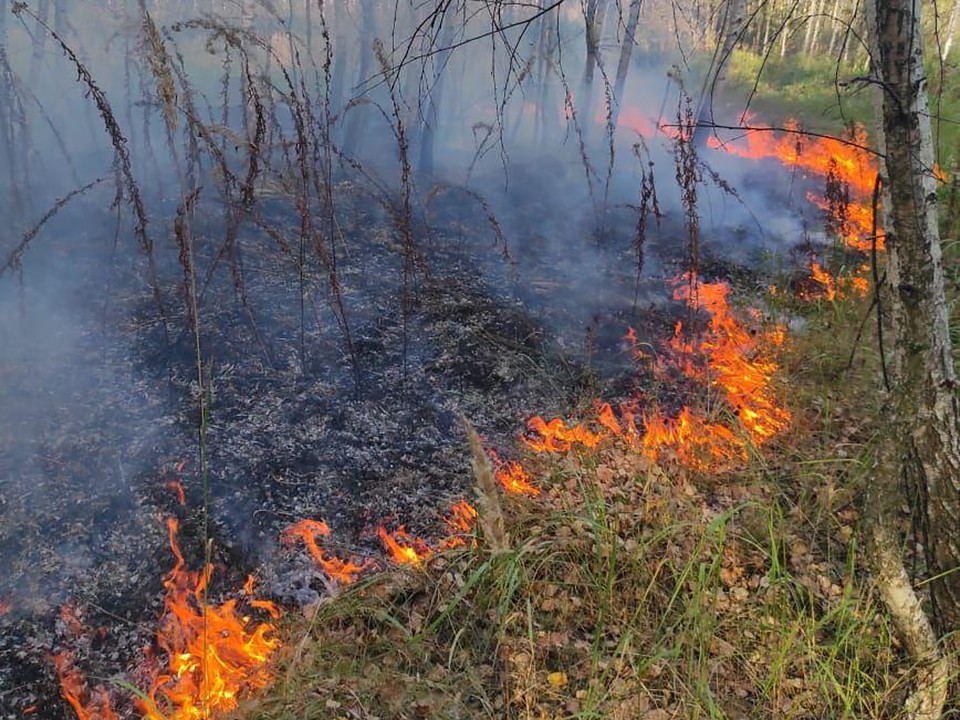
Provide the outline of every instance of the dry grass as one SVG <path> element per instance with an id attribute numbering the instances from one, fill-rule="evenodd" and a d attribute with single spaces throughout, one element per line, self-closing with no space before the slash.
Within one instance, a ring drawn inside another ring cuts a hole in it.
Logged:
<path id="1" fill-rule="evenodd" d="M 787 359 L 797 421 L 790 435 L 752 460 L 741 472 L 721 477 L 696 477 L 652 464 L 621 446 L 608 445 L 588 454 L 529 458 L 545 494 L 535 501 L 506 500 L 506 523 L 513 542 L 506 552 L 494 553 L 483 546 L 437 556 L 419 570 L 382 574 L 287 621 L 288 643 L 274 691 L 245 705 L 237 718 L 624 718 L 897 718 L 914 677 L 858 554 L 860 488 L 867 474 L 872 360 L 865 350 L 851 371 L 844 368 L 863 306 L 826 305 L 811 317 L 812 331 L 796 339 Z"/>

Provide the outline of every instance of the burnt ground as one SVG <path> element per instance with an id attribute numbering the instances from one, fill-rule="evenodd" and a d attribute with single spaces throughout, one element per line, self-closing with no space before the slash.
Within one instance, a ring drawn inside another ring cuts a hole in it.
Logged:
<path id="1" fill-rule="evenodd" d="M 417 220 L 405 287 L 403 239 L 383 207 L 346 184 L 339 188 L 337 272 L 347 316 L 349 343 L 333 309 L 328 271 L 306 245 L 303 280 L 298 269 L 298 223 L 284 198 L 262 197 L 257 221 L 242 225 L 232 263 L 222 255 L 222 207 L 201 202 L 195 231 L 201 298 L 199 311 L 206 406 L 206 481 L 199 470 L 197 353 L 185 311 L 175 251 L 157 250 L 167 314 L 164 334 L 141 255 L 113 239 L 113 219 L 93 202 L 50 226 L 25 263 L 23 285 L 4 281 L 0 300 L 18 319 L 0 330 L 0 583 L 0 597 L 10 605 L 0 616 L 0 720 L 29 716 L 49 720 L 73 716 L 61 700 L 48 655 L 66 646 L 79 646 L 81 667 L 95 678 L 128 677 L 151 638 L 160 603 L 162 577 L 172 564 L 162 519 L 173 514 L 182 520 L 181 540 L 188 558 L 201 559 L 204 498 L 219 571 L 217 591 L 236 589 L 248 571 L 261 572 L 261 593 L 288 604 L 312 602 L 323 589 L 308 560 L 278 544 L 279 531 L 295 520 L 314 516 L 331 524 L 334 542 L 360 555 L 380 556 L 372 531 L 380 521 L 403 522 L 412 533 L 437 534 L 440 510 L 470 487 L 470 472 L 459 417 L 468 416 L 492 447 L 509 456 L 518 430 L 532 413 L 563 414 L 596 398 L 628 398 L 644 383 L 621 340 L 629 326 L 651 344 L 668 335 L 677 316 L 665 281 L 678 273 L 686 256 L 680 217 L 667 214 L 647 241 L 645 267 L 638 284 L 634 210 L 622 205 L 611 210 L 602 236 L 594 232 L 590 212 L 571 221 L 546 204 L 506 209 L 512 221 L 504 231 L 509 259 L 482 209 L 454 193 L 436 197 L 429 209 L 429 226 Z M 756 259 L 725 260 L 722 239 L 704 245 L 704 274 L 733 276 L 746 289 L 756 284 Z M 77 642 L 56 614 L 67 601 L 79 608 L 90 635 Z M 737 243 L 747 243 L 753 230 L 746 222 L 728 231 Z M 287 239 L 285 249 L 257 228 L 267 224 Z M 180 507 L 168 481 L 182 481 L 187 505 Z"/>

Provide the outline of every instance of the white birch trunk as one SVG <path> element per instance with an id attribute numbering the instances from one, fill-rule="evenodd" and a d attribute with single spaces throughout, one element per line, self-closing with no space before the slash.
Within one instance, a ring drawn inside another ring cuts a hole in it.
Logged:
<path id="1" fill-rule="evenodd" d="M 953 360 L 937 213 L 936 181 L 933 175 L 934 154 L 923 52 L 919 0 L 867 0 L 867 21 L 872 53 L 872 76 L 876 84 L 880 146 L 884 154 L 882 172 L 886 183 L 884 228 L 887 251 L 887 292 L 893 335 L 893 383 L 885 432 L 896 452 L 895 462 L 880 463 L 879 491 L 893 493 L 904 477 L 921 514 L 935 622 L 942 635 L 957 629 L 960 618 L 960 497 L 960 406 Z M 942 675 L 945 662 L 936 646 L 924 641 L 914 659 L 939 670 L 915 693 L 911 717 L 936 718 L 946 692 Z"/>

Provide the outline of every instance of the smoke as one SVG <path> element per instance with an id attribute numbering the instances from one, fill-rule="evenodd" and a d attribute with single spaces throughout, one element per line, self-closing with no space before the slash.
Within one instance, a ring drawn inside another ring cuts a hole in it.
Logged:
<path id="1" fill-rule="evenodd" d="M 369 515 L 403 511 L 425 525 L 439 496 L 456 492 L 467 468 L 456 419 L 462 411 L 495 440 L 510 438 L 524 413 L 562 408 L 603 383 L 623 382 L 634 368 L 621 340 L 629 328 L 666 325 L 671 301 L 664 281 L 685 270 L 688 239 L 677 172 L 677 121 L 684 109 L 675 33 L 646 33 L 621 97 L 610 97 L 623 20 L 611 2 L 592 86 L 584 80 L 583 19 L 574 3 L 523 25 L 535 8 L 447 5 L 444 16 L 427 17 L 431 4 L 352 2 L 112 3 L 63 1 L 45 21 L 74 53 L 108 101 L 119 135 L 106 132 L 103 112 L 47 30 L 26 11 L 5 26 L 0 74 L 0 156 L 12 170 L 0 179 L 0 265 L 0 424 L 0 566 L 0 596 L 51 607 L 77 591 L 114 603 L 126 588 L 142 593 L 165 542 L 159 517 L 207 505 L 218 543 L 238 565 L 272 559 L 277 528 L 291 519 L 322 513 L 361 542 Z M 797 242 L 805 223 L 796 212 L 804 193 L 787 173 L 703 147 L 697 195 L 704 257 L 749 267 Z M 188 509 L 180 509 L 161 479 L 183 459 Z M 18 254 L 26 233 L 65 196 L 71 198 Z M 654 174 L 659 215 L 644 205 L 643 177 Z M 103 176 L 120 178 L 73 197 L 69 192 Z M 118 144 L 129 154 L 131 179 L 119 177 Z M 206 465 L 199 465 L 199 418 L 204 417 Z M 131 210 L 137 196 L 145 203 L 146 225 Z"/>

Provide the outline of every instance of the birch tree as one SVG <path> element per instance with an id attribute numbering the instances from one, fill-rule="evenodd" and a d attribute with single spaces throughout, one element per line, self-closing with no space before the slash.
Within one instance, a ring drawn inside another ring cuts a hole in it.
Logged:
<path id="1" fill-rule="evenodd" d="M 893 335 L 891 384 L 887 402 L 884 437 L 873 488 L 875 514 L 870 532 L 880 589 L 925 679 L 910 701 L 909 713 L 916 718 L 937 718 L 942 712 L 950 674 L 949 657 L 941 652 L 934 631 L 942 638 L 960 628 L 960 406 L 953 360 L 938 221 L 934 155 L 923 53 L 919 0 L 867 0 L 867 22 L 871 43 L 871 78 L 877 93 L 879 143 L 883 158 L 887 290 L 882 299 L 888 305 Z M 898 488 L 903 478 L 922 517 L 932 612 L 928 622 L 905 576 L 894 531 Z"/>

